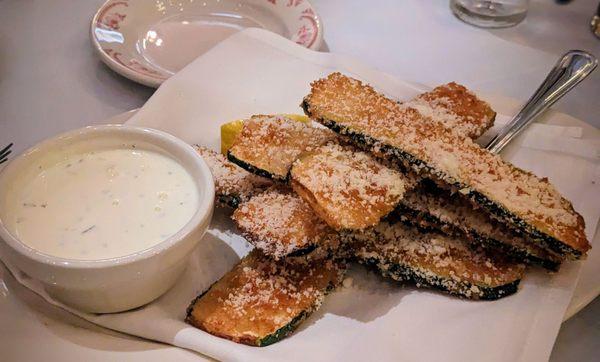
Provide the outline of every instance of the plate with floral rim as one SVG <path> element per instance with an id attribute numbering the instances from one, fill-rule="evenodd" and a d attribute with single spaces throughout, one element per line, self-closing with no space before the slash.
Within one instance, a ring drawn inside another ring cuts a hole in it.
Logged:
<path id="1" fill-rule="evenodd" d="M 90 34 L 93 45 L 103 62 L 116 72 L 136 82 L 152 87 L 157 87 L 191 61 L 234 33 L 249 27 L 262 28 L 282 36 L 309 49 L 319 50 L 323 42 L 323 26 L 320 18 L 308 0 L 223 0 L 185 1 L 163 0 L 152 1 L 140 0 L 108 0 L 98 10 L 91 21 Z"/>

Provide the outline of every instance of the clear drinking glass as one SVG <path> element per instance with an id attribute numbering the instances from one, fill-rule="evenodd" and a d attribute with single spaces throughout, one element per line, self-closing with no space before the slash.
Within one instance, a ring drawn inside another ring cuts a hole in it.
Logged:
<path id="1" fill-rule="evenodd" d="M 526 16 L 529 5 L 529 0 L 450 0 L 450 6 L 454 14 L 463 21 L 472 25 L 487 28 L 497 28 L 514 26 L 521 22 Z"/>

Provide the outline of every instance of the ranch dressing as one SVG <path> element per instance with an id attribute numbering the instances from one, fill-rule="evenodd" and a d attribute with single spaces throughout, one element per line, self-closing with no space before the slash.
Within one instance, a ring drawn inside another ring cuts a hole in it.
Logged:
<path id="1" fill-rule="evenodd" d="M 84 260 L 97 260 L 128 255 L 154 246 L 180 230 L 191 218 L 197 208 L 199 194 L 192 176 L 177 162 L 169 157 L 153 151 L 121 148 L 65 155 L 59 162 L 39 168 L 39 172 L 15 190 L 16 194 L 11 205 L 8 226 L 18 239 L 27 245 L 43 253 L 59 257 Z"/>

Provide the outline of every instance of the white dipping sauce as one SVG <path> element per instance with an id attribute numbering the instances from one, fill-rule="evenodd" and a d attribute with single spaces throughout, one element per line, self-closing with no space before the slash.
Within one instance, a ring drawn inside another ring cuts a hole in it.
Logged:
<path id="1" fill-rule="evenodd" d="M 71 259 L 94 260 L 124 256 L 152 247 L 179 231 L 191 218 L 197 208 L 199 196 L 196 185 L 190 174 L 177 162 L 169 157 L 153 151 L 121 148 L 67 155 L 58 162 L 44 167 L 40 166 L 39 173 L 26 181 L 16 190 L 10 210 L 8 226 L 18 239 L 27 245 L 45 254 Z"/>

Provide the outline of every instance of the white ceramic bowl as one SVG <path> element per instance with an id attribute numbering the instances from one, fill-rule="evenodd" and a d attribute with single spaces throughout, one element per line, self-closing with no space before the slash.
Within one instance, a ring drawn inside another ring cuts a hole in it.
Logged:
<path id="1" fill-rule="evenodd" d="M 111 69 L 132 80 L 153 87 L 158 87 L 162 82 L 209 49 L 235 32 L 248 27 L 259 27 L 281 35 L 298 44 L 314 50 L 320 50 L 323 38 L 323 28 L 320 18 L 308 0 L 244 0 L 162 1 L 138 0 L 108 0 L 98 10 L 91 22 L 91 37 L 94 47 L 102 59 Z"/>
<path id="2" fill-rule="evenodd" d="M 47 292 L 56 299 L 79 310 L 97 313 L 118 312 L 141 306 L 160 296 L 172 286 L 185 268 L 190 254 L 202 238 L 212 217 L 214 197 L 214 184 L 209 168 L 191 146 L 169 134 L 151 129 L 118 125 L 107 125 L 84 128 L 66 133 L 40 143 L 14 159 L 6 166 L 0 176 L 0 239 L 0 246 L 3 255 L 15 266 L 29 276 L 42 282 Z M 12 188 L 18 187 L 17 180 L 25 174 L 37 160 L 53 152 L 60 152 L 66 147 L 83 147 L 87 150 L 92 150 L 96 147 L 118 146 L 124 144 L 135 144 L 137 148 L 158 151 L 170 156 L 184 167 L 196 181 L 199 195 L 198 207 L 191 219 L 180 231 L 153 247 L 125 256 L 101 260 L 73 260 L 47 255 L 33 249 L 20 241 L 9 232 L 2 220 L 7 209 L 3 201 Z"/>

